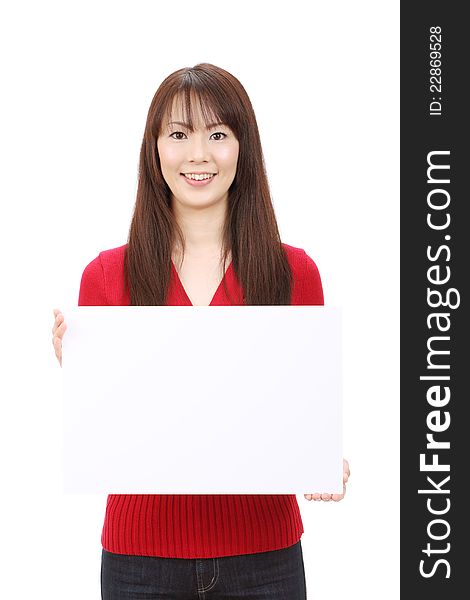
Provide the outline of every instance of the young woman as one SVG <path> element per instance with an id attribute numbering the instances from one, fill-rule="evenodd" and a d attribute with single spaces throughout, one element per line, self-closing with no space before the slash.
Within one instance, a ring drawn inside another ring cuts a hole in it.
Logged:
<path id="1" fill-rule="evenodd" d="M 303 250 L 281 242 L 270 195 L 256 118 L 246 91 L 233 75 L 211 64 L 205 63 L 176 71 L 163 81 L 150 104 L 140 156 L 138 192 L 127 245 L 101 252 L 83 271 L 78 305 L 249 305 L 324 304 L 321 280 L 315 263 Z M 304 568 L 300 538 L 304 529 L 295 495 L 109 495 L 102 535 L 102 599 L 150 598 L 199 599 L 243 598 L 300 600 L 306 597 Z M 53 342 L 56 355 L 61 365 L 61 345 L 66 326 L 62 312 L 54 309 Z M 306 494 L 307 500 L 339 501 L 346 491 L 344 486 L 342 495 Z M 349 477 L 349 466 L 344 460 L 344 485 Z"/>

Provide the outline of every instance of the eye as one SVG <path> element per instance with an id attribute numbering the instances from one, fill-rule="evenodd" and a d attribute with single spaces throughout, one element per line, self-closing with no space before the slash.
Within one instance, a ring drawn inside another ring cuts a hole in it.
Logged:
<path id="1" fill-rule="evenodd" d="M 225 139 L 227 136 L 228 135 L 222 132 L 216 132 L 211 135 L 218 136 L 224 136 L 223 138 L 219 138 L 215 141 L 220 141 L 221 139 Z"/>
<path id="2" fill-rule="evenodd" d="M 173 139 L 175 139 L 180 140 L 184 138 L 178 137 L 174 137 L 173 136 L 181 134 L 181 135 L 185 135 L 184 133 L 180 131 L 177 131 L 170 134 L 170 137 L 173 137 Z"/>

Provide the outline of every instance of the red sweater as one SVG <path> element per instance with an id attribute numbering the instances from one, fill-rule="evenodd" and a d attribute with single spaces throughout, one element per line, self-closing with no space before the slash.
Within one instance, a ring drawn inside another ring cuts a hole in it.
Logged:
<path id="1" fill-rule="evenodd" d="M 288 547 L 298 542 L 304 531 L 296 495 L 109 495 L 101 538 L 102 547 L 112 553 L 180 558 L 208 558 L 262 552 Z M 82 275 L 79 296 L 79 305 L 130 305 L 130 300 L 124 285 L 123 267 L 126 244 L 100 253 L 85 269 Z M 291 305 L 323 305 L 323 294 L 320 276 L 314 261 L 301 249 L 283 243 L 294 277 Z M 173 265 L 167 305 L 192 305 Z M 227 287 L 236 304 L 243 305 L 243 293 L 231 263 L 225 273 Z M 223 286 L 219 285 L 210 305 L 231 305 Z"/>

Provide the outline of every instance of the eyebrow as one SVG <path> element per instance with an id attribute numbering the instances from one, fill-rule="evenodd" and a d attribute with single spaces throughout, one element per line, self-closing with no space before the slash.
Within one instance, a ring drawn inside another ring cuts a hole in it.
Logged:
<path id="1" fill-rule="evenodd" d="M 178 121 L 173 121 L 169 123 L 168 122 L 168 126 L 175 125 L 180 125 L 186 128 L 190 129 L 189 124 L 184 122 Z M 206 129 L 210 129 L 217 126 L 224 125 L 226 125 L 222 122 L 213 122 L 215 123 L 211 123 L 206 126 Z"/>

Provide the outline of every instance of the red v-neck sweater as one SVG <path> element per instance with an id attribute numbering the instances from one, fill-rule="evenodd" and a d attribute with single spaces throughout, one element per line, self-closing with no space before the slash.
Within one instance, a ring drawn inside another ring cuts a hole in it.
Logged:
<path id="1" fill-rule="evenodd" d="M 298 542 L 304 531 L 296 495 L 108 495 L 101 540 L 103 548 L 113 553 L 178 558 L 209 558 L 263 552 L 287 547 Z M 126 245 L 102 252 L 87 265 L 82 275 L 79 296 L 79 305 L 130 305 L 130 299 L 125 290 L 123 268 Z M 292 305 L 323 305 L 323 294 L 320 276 L 314 261 L 301 249 L 283 243 L 294 277 Z M 173 264 L 167 305 L 192 305 Z M 235 304 L 243 304 L 243 292 L 230 262 L 225 274 L 227 288 Z M 221 282 L 210 305 L 231 305 Z"/>

